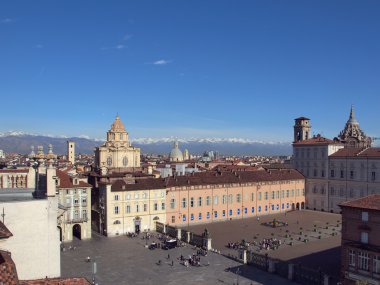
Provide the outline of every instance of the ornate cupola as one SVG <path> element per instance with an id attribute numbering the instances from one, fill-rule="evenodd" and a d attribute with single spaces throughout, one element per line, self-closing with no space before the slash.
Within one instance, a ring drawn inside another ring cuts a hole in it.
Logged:
<path id="1" fill-rule="evenodd" d="M 349 118 L 347 122 L 346 123 L 344 130 L 342 130 L 338 136 L 339 137 L 334 138 L 334 140 L 344 144 L 346 148 L 364 148 L 371 147 L 372 140 L 369 136 L 368 138 L 365 133 L 360 129 L 358 121 L 356 119 L 354 110 L 354 106 L 352 104 L 351 108 Z"/>
<path id="2" fill-rule="evenodd" d="M 120 119 L 119 115 L 117 115 L 115 119 L 115 120 L 111 126 L 111 128 L 107 133 L 107 141 L 110 142 L 127 142 L 128 140 L 128 133 L 125 129 L 124 125 Z"/>

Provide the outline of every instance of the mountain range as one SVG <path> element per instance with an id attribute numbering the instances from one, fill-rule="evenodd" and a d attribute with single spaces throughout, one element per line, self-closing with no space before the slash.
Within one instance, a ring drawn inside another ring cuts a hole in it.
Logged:
<path id="1" fill-rule="evenodd" d="M 188 149 L 191 154 L 201 154 L 206 151 L 217 151 L 222 155 L 290 155 L 292 151 L 290 142 L 268 142 L 252 140 L 240 138 L 192 138 L 188 139 L 168 137 L 166 138 L 141 138 L 131 139 L 133 146 L 140 147 L 143 154 L 165 154 L 169 153 L 175 140 L 179 142 L 180 150 Z M 44 135 L 40 134 L 33 134 L 16 131 L 11 131 L 0 133 L 0 148 L 8 153 L 19 153 L 26 154 L 31 152 L 31 146 L 37 147 L 39 145 L 43 145 L 46 152 L 48 144 L 52 144 L 54 152 L 58 154 L 66 154 L 66 143 L 69 139 L 76 142 L 76 153 L 89 154 L 93 153 L 94 148 L 102 144 L 103 140 L 90 138 L 86 136 L 72 137 Z"/>

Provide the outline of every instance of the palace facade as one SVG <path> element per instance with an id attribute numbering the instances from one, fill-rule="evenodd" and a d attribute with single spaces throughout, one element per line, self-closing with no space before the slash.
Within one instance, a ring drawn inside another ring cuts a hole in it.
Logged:
<path id="1" fill-rule="evenodd" d="M 195 173 L 184 176 L 177 176 L 157 179 L 153 178 L 129 180 L 128 184 L 123 178 L 112 183 L 99 182 L 99 209 L 97 210 L 100 214 L 99 224 L 100 232 L 108 236 L 120 235 L 130 232 L 136 232 L 155 229 L 155 222 L 157 221 L 176 226 L 186 226 L 201 223 L 207 223 L 259 216 L 305 208 L 305 177 L 296 170 L 263 170 L 244 172 L 232 171 L 226 172 L 214 171 Z"/>
<path id="2" fill-rule="evenodd" d="M 310 123 L 310 119 L 303 117 L 295 119 L 293 150 L 293 164 L 294 168 L 300 171 L 306 178 L 306 206 L 310 209 L 334 212 L 340 212 L 339 204 L 345 201 L 373 194 L 380 194 L 380 148 L 369 147 L 372 140 L 360 129 L 352 108 L 344 131 L 342 131 L 339 137 L 332 140 L 318 135 L 310 137 L 311 128 Z"/>

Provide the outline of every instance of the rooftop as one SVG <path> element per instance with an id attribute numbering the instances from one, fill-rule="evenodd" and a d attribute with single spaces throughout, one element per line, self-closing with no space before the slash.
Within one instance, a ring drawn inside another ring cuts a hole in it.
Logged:
<path id="1" fill-rule="evenodd" d="M 164 189 L 168 187 L 180 187 L 184 186 L 207 185 L 230 184 L 239 184 L 253 182 L 275 181 L 292 180 L 297 180 L 304 179 L 304 176 L 296 170 L 290 169 L 285 170 L 281 169 L 272 170 L 242 171 L 220 172 L 216 171 L 200 172 L 185 176 L 179 176 L 169 177 L 164 179 L 160 178 L 151 178 L 140 180 L 135 180 L 135 184 L 129 184 L 122 180 L 115 181 L 112 185 L 111 191 L 123 191 L 157 189 Z"/>
<path id="2" fill-rule="evenodd" d="M 367 149 L 359 148 L 343 148 L 328 157 L 334 158 L 347 157 L 367 158 L 376 157 L 380 157 L 380 148 L 365 148 Z"/>
<path id="3" fill-rule="evenodd" d="M 372 195 L 365 197 L 356 199 L 344 202 L 339 205 L 342 207 L 357 208 L 361 209 L 376 210 L 380 210 L 380 194 L 374 194 L 376 195 Z"/>
<path id="4" fill-rule="evenodd" d="M 293 145 L 293 146 L 312 145 L 323 145 L 340 144 L 330 139 L 323 137 L 319 134 L 307 140 L 306 140 L 294 142 Z"/>
<path id="5" fill-rule="evenodd" d="M 9 230 L 3 223 L 4 222 L 0 221 L 0 239 L 3 239 L 8 238 L 12 236 L 13 236 L 13 235 Z"/>

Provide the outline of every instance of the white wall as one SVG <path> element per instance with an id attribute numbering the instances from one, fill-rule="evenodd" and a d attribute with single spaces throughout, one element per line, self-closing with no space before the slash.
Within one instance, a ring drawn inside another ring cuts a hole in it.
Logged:
<path id="1" fill-rule="evenodd" d="M 57 206 L 58 204 L 56 196 L 48 199 L 35 200 L 0 203 L 0 209 L 4 207 L 5 215 L 5 226 L 12 232 L 13 236 L 0 244 L 2 250 L 10 251 L 17 268 L 18 276 L 20 280 L 35 279 L 50 277 L 60 277 L 60 251 L 59 232 L 57 226 Z"/>

